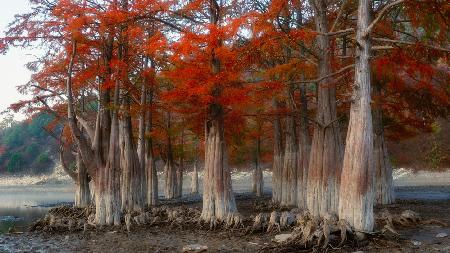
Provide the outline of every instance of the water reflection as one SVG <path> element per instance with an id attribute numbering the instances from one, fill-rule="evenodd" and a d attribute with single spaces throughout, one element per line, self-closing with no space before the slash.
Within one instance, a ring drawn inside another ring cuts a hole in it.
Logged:
<path id="1" fill-rule="evenodd" d="M 15 226 L 18 230 L 22 230 L 33 221 L 44 216 L 50 207 L 65 202 L 73 202 L 74 194 L 73 184 L 64 184 L 63 185 L 47 186 L 42 185 L 24 186 L 0 186 L 0 234 L 8 232 L 9 228 Z"/>

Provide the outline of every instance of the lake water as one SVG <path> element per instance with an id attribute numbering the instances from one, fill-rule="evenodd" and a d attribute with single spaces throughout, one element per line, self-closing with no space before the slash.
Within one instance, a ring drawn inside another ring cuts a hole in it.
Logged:
<path id="1" fill-rule="evenodd" d="M 22 231 L 21 227 L 29 224 L 33 221 L 44 216 L 50 207 L 65 202 L 74 202 L 74 191 L 73 186 L 69 184 L 70 185 L 56 185 L 52 186 L 44 185 L 38 185 L 26 186 L 22 185 L 16 186 L 0 186 L 0 234 L 7 232 L 13 225 Z"/>

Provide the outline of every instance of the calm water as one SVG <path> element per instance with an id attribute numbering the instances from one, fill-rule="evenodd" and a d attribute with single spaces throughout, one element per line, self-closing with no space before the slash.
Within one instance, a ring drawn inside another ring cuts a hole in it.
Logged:
<path id="1" fill-rule="evenodd" d="M 0 186 L 0 234 L 7 232 L 10 227 L 14 226 L 21 230 L 21 227 L 28 225 L 33 221 L 44 216 L 50 207 L 63 202 L 74 202 L 74 191 L 73 186 L 69 184 L 51 186 L 45 185 L 37 185 L 27 186 L 23 185 L 17 186 Z"/>

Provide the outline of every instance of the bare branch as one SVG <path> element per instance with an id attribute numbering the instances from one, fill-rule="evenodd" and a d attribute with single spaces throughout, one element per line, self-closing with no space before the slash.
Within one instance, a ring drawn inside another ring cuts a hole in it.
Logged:
<path id="1" fill-rule="evenodd" d="M 372 40 L 376 41 L 393 43 L 396 44 L 414 45 L 418 44 L 417 43 L 405 41 L 390 39 L 385 38 L 381 38 L 375 37 L 376 38 L 372 38 Z M 437 50 L 448 52 L 450 52 L 450 48 L 444 48 L 436 46 L 425 44 L 419 44 L 425 47 Z"/>
<path id="2" fill-rule="evenodd" d="M 364 37 L 368 36 L 373 29 L 373 28 L 380 19 L 393 7 L 404 2 L 406 0 L 397 0 L 395 1 L 390 3 L 383 7 L 377 16 L 367 28 L 363 36 Z"/>
<path id="3" fill-rule="evenodd" d="M 302 84 L 313 83 L 317 83 L 325 79 L 333 76 L 338 75 L 350 69 L 353 69 L 355 65 L 356 64 L 351 64 L 347 66 L 342 68 L 341 69 L 326 76 L 321 77 L 313 80 L 297 81 L 289 82 L 289 84 Z"/>
<path id="4" fill-rule="evenodd" d="M 332 26 L 330 32 L 333 32 L 339 20 L 342 15 L 343 11 L 344 10 L 346 5 L 348 2 L 348 0 L 344 0 L 344 1 L 340 7 L 339 12 L 338 10 L 338 14 L 335 20 L 334 21 Z"/>

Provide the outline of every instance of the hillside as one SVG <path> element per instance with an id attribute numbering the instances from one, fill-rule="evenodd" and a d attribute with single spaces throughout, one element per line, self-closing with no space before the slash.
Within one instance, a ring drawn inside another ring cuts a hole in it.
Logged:
<path id="1" fill-rule="evenodd" d="M 43 129 L 52 121 L 52 117 L 46 114 L 39 114 L 31 120 L 16 122 L 8 118 L 1 122 L 0 127 L 0 174 L 35 174 L 48 173 L 52 169 L 55 162 L 54 155 L 57 151 L 57 145 L 56 140 Z"/>

